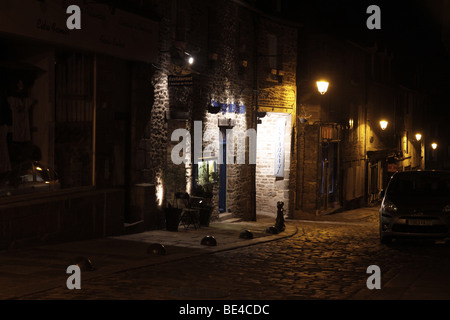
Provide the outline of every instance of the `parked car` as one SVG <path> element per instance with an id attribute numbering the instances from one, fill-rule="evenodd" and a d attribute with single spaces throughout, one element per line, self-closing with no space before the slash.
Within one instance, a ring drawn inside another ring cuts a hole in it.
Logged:
<path id="1" fill-rule="evenodd" d="M 54 170 L 46 167 L 35 161 L 24 161 L 15 167 L 10 171 L 1 175 L 0 178 L 0 198 L 15 195 L 38 192 L 41 191 L 46 191 L 60 188 L 59 178 Z"/>
<path id="2" fill-rule="evenodd" d="M 379 219 L 380 241 L 383 243 L 389 243 L 396 238 L 446 238 L 450 237 L 450 172 L 442 171 L 411 171 L 395 173 L 391 178 L 385 191 L 381 191 L 382 202 L 379 211 Z"/>

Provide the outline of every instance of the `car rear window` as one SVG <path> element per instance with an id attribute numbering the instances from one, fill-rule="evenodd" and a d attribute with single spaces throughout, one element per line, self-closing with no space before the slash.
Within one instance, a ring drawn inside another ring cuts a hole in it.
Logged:
<path id="1" fill-rule="evenodd" d="M 404 195 L 427 196 L 450 196 L 450 176 L 445 174 L 440 175 L 438 174 L 424 174 L 417 173 L 413 174 L 403 174 L 395 175 L 390 182 L 387 191 L 387 195 Z"/>

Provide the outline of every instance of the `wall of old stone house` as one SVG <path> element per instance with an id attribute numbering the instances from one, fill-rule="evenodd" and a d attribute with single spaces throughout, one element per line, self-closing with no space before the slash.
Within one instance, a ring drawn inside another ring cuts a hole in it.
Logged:
<path id="1" fill-rule="evenodd" d="M 424 138 L 424 112 L 425 98 L 421 93 L 406 87 L 400 87 L 398 93 L 398 103 L 396 115 L 397 130 L 396 130 L 401 137 L 401 147 L 403 154 L 404 160 L 398 162 L 399 170 L 407 170 L 424 169 L 424 152 L 423 148 Z M 417 141 L 415 134 L 420 132 L 423 136 L 421 140 Z"/>
<path id="2" fill-rule="evenodd" d="M 157 194 L 162 195 L 162 173 L 165 167 L 172 165 L 170 158 L 172 147 L 177 144 L 169 141 L 172 131 L 176 128 L 184 127 L 190 130 L 193 139 L 194 121 L 202 121 L 203 149 L 211 152 L 212 156 L 219 157 L 219 121 L 231 119 L 233 135 L 236 139 L 245 135 L 250 129 L 255 127 L 252 116 L 256 104 L 255 87 L 256 81 L 255 66 L 258 67 L 258 81 L 262 89 L 270 88 L 270 95 L 260 95 L 260 105 L 276 109 L 276 112 L 285 112 L 290 115 L 295 110 L 296 28 L 282 27 L 270 21 L 264 21 L 258 25 L 258 32 L 254 28 L 255 12 L 228 0 L 217 0 L 206 3 L 200 0 L 161 2 L 155 8 L 164 17 L 160 23 L 160 62 L 147 71 L 140 69 L 135 71 L 141 80 L 150 77 L 147 88 L 154 94 L 154 101 L 136 101 L 142 108 L 136 113 L 135 146 L 137 150 L 135 160 L 135 181 L 157 184 Z M 251 218 L 251 168 L 249 160 L 252 151 L 249 138 L 244 145 L 235 139 L 234 150 L 236 157 L 232 162 L 227 164 L 226 187 L 226 208 L 234 217 Z M 169 67 L 171 62 L 169 51 L 177 31 L 177 16 L 182 8 L 186 51 L 194 55 L 195 61 L 193 67 L 193 85 L 186 87 L 176 88 L 170 87 L 167 80 Z M 282 83 L 272 77 L 266 61 L 261 56 L 266 54 L 267 38 L 261 36 L 256 40 L 255 34 L 263 34 L 267 31 L 278 34 L 282 60 L 279 70 L 282 71 Z M 190 114 L 186 122 L 165 120 L 166 112 L 177 106 L 185 108 Z M 245 113 L 228 110 L 224 112 L 212 113 L 208 112 L 208 106 L 212 100 L 225 105 L 245 106 Z M 289 199 L 286 186 L 293 181 L 287 174 L 286 179 L 278 184 L 282 186 L 283 200 L 288 205 Z M 215 186 L 213 200 L 215 217 L 218 211 L 218 186 Z M 186 170 L 188 177 L 188 192 L 192 185 L 192 165 L 187 165 Z M 245 164 L 235 163 L 241 154 L 245 154 Z M 287 136 L 291 139 L 292 123 L 287 126 Z M 289 154 L 285 166 L 292 166 Z M 136 85 L 142 88 L 147 86 L 136 80 Z M 292 144 L 286 149 L 291 153 Z"/>
<path id="3" fill-rule="evenodd" d="M 134 222 L 144 218 L 144 211 L 151 211 L 151 225 L 147 224 L 147 228 L 161 228 L 163 224 L 157 206 L 162 206 L 164 196 L 162 175 L 167 163 L 167 151 L 169 146 L 168 125 L 165 114 L 169 109 L 168 71 L 170 57 L 168 52 L 171 41 L 171 23 L 170 19 L 171 3 L 167 1 L 159 1 L 155 7 L 155 11 L 160 14 L 162 18 L 159 24 L 159 43 L 155 43 L 159 50 L 158 60 L 155 64 L 139 63 L 133 63 L 131 73 L 131 137 L 130 147 L 131 153 L 130 158 L 131 208 L 131 217 Z"/>
<path id="4" fill-rule="evenodd" d="M 261 124 L 258 124 L 257 143 L 256 189 L 256 206 L 258 214 L 276 217 L 277 213 L 277 202 L 280 201 L 284 202 L 284 209 L 289 212 L 290 207 L 289 199 L 290 197 L 289 190 L 291 154 L 291 115 L 284 113 L 268 113 L 265 117 L 261 119 Z M 281 177 L 276 177 L 274 173 L 275 167 L 275 159 L 277 155 L 278 139 L 278 131 L 282 125 L 282 129 L 284 149 L 283 158 L 284 168 Z"/>
<path id="5" fill-rule="evenodd" d="M 258 93 L 258 110 L 268 113 L 258 125 L 258 141 L 256 175 L 257 205 L 257 212 L 265 215 L 276 216 L 278 200 L 284 202 L 284 210 L 290 218 L 294 215 L 295 192 L 297 159 L 296 155 L 297 151 L 296 135 L 297 125 L 296 117 L 297 83 L 297 34 L 298 30 L 296 27 L 277 23 L 268 19 L 261 18 L 257 21 L 258 27 Z M 282 177 L 274 177 L 274 140 L 279 118 L 285 120 L 284 141 L 284 173 Z"/>
<path id="6" fill-rule="evenodd" d="M 209 155 L 219 160 L 220 153 L 219 131 L 220 133 L 219 120 L 232 121 L 232 126 L 228 128 L 236 138 L 244 135 L 251 126 L 251 116 L 253 92 L 252 53 L 252 43 L 248 33 L 252 31 L 252 13 L 230 1 L 217 0 L 206 4 L 200 0 L 192 1 L 192 5 L 196 10 L 191 11 L 189 40 L 198 53 L 199 61 L 194 68 L 198 73 L 194 86 L 192 120 L 202 121 L 203 146 L 204 156 Z M 232 151 L 237 156 L 243 154 L 246 160 L 245 164 L 237 164 L 237 157 L 226 163 L 226 210 L 235 217 L 249 218 L 250 202 L 250 169 L 248 165 L 248 159 L 249 145 L 236 140 Z M 218 216 L 219 185 L 215 185 L 213 191 L 214 216 Z M 217 113 L 208 113 L 208 107 L 212 101 L 223 105 L 225 109 Z M 245 106 L 245 114 L 230 109 L 229 105 Z M 244 56 L 249 66 L 244 68 L 241 63 Z M 218 171 L 220 176 L 220 165 Z"/>
<path id="7" fill-rule="evenodd" d="M 320 181 L 322 172 L 319 166 L 322 160 L 317 151 L 320 146 L 317 135 L 304 130 L 314 130 L 311 125 L 330 122 L 340 126 L 339 154 L 338 183 L 340 204 L 345 207 L 347 202 L 362 198 L 364 194 L 365 178 L 365 91 L 366 79 L 364 74 L 366 59 L 366 53 L 359 48 L 345 42 L 319 35 L 303 35 L 300 39 L 299 45 L 301 49 L 299 75 L 299 100 L 301 104 L 301 114 L 307 117 L 308 121 L 299 132 L 299 159 L 305 159 L 304 152 L 314 152 L 313 164 L 299 164 L 297 171 L 299 182 L 297 188 L 296 209 L 313 213 L 318 209 L 315 202 L 320 193 L 310 191 L 305 199 L 305 190 L 313 185 L 317 189 L 316 181 Z M 330 83 L 328 92 L 321 97 L 313 86 L 319 75 L 324 76 Z M 305 145 L 304 138 L 314 139 L 308 142 L 313 144 L 312 148 L 303 149 Z M 309 174 L 318 174 L 315 176 L 303 177 L 304 167 Z"/>
<path id="8" fill-rule="evenodd" d="M 395 127 L 394 123 L 396 107 L 396 93 L 392 87 L 377 83 L 372 83 L 368 88 L 367 117 L 367 134 L 366 139 L 367 151 L 373 151 L 389 149 L 394 149 L 398 146 L 394 134 Z M 379 120 L 386 119 L 389 123 L 387 130 L 381 130 Z"/>
<path id="9" fill-rule="evenodd" d="M 196 114 L 203 113 L 203 131 L 205 135 L 204 147 L 213 145 L 218 147 L 217 137 L 218 123 L 220 119 L 226 120 L 230 119 L 234 124 L 232 131 L 235 138 L 245 135 L 248 129 L 254 128 L 252 121 L 252 110 L 255 105 L 254 89 L 256 75 L 261 88 L 269 90 L 258 94 L 258 106 L 269 106 L 273 108 L 282 108 L 280 112 L 292 112 L 295 101 L 295 47 L 295 32 L 277 26 L 266 21 L 257 24 L 257 30 L 254 30 L 255 14 L 249 10 L 227 1 L 215 1 L 212 5 L 194 12 L 191 21 L 192 41 L 197 44 L 208 43 L 206 50 L 209 54 L 205 57 L 208 61 L 202 75 L 195 106 Z M 251 169 L 249 165 L 250 140 L 246 140 L 245 145 L 235 140 L 234 153 L 238 158 L 240 154 L 245 153 L 246 164 L 227 163 L 226 198 L 226 209 L 236 217 L 250 217 L 251 185 Z M 264 34 L 269 28 L 271 33 L 278 33 L 280 43 L 288 43 L 293 44 L 288 46 L 284 45 L 282 53 L 284 63 L 279 69 L 284 72 L 283 83 L 279 83 L 278 79 L 272 79 L 269 67 L 261 56 L 266 53 L 267 39 L 264 35 L 255 39 L 256 34 Z M 211 100 L 224 104 L 245 105 L 245 114 L 225 112 L 214 114 L 205 113 L 204 109 Z M 283 183 L 282 199 L 287 205 L 290 196 L 285 196 L 288 191 L 289 174 L 279 186 Z M 209 33 L 210 38 L 205 41 L 204 34 L 205 26 L 210 28 Z M 254 74 L 255 62 L 259 74 Z M 255 58 L 255 44 L 257 48 L 257 62 Z M 213 153 L 219 155 L 218 150 L 213 148 Z M 289 168 L 290 163 L 289 155 L 286 164 Z M 288 132 L 290 138 L 291 128 L 289 123 Z M 210 21 L 205 21 L 205 17 L 209 17 Z M 276 203 L 272 211 L 276 212 Z M 246 66 L 242 65 L 245 60 Z"/>
<path id="10" fill-rule="evenodd" d="M 365 117 L 365 110 L 364 105 L 359 105 L 357 106 L 353 106 L 351 114 L 351 121 L 347 129 L 342 131 L 343 132 L 341 145 L 341 158 L 342 192 L 342 205 L 344 208 L 356 206 L 363 204 L 365 188 L 366 173 L 365 136 L 366 132 Z"/>
<path id="11" fill-rule="evenodd" d="M 319 152 L 320 125 L 300 124 L 298 131 L 298 156 L 297 177 L 296 200 L 296 206 L 293 218 L 298 219 L 302 218 L 302 212 L 316 214 L 317 205 L 319 170 L 318 162 Z"/>
<path id="12" fill-rule="evenodd" d="M 252 86 L 253 82 L 252 69 L 243 67 L 241 63 L 243 57 L 251 65 L 252 49 L 247 41 L 248 31 L 252 31 L 252 13 L 228 1 L 220 0 L 208 3 L 192 0 L 194 1 L 169 1 L 165 4 L 158 4 L 164 18 L 161 23 L 160 32 L 161 47 L 160 65 L 155 68 L 151 83 L 154 88 L 154 101 L 147 122 L 144 137 L 136 143 L 138 151 L 136 161 L 140 177 L 147 181 L 153 181 L 162 189 L 162 172 L 166 165 L 173 166 L 170 158 L 172 148 L 177 144 L 169 141 L 171 133 L 178 128 L 185 128 L 191 131 L 193 140 L 193 121 L 202 121 L 203 148 L 210 148 L 214 156 L 219 156 L 218 147 L 219 118 L 233 119 L 235 123 L 233 130 L 236 136 L 240 136 L 248 129 L 250 120 L 253 94 Z M 182 10 L 184 25 L 186 50 L 194 56 L 195 62 L 192 67 L 194 79 L 191 86 L 169 87 L 167 80 L 169 67 L 172 62 L 168 52 L 177 33 L 177 16 Z M 250 179 L 248 166 L 239 164 L 227 164 L 227 208 L 236 216 L 242 217 L 248 214 Z M 231 112 L 213 114 L 207 113 L 207 107 L 212 99 L 223 104 L 245 105 L 247 113 L 242 114 Z M 164 116 L 166 112 L 178 107 L 189 113 L 187 121 L 165 120 Z M 188 176 L 187 191 L 192 191 L 192 165 L 186 165 L 186 172 Z M 213 212 L 217 213 L 218 194 L 214 192 L 213 203 L 217 206 Z M 244 147 L 244 152 L 248 160 L 248 146 Z M 241 43 L 246 43 L 246 48 L 241 48 Z M 240 39 L 240 35 L 245 36 L 245 40 Z M 240 148 L 236 153 L 241 152 Z"/>

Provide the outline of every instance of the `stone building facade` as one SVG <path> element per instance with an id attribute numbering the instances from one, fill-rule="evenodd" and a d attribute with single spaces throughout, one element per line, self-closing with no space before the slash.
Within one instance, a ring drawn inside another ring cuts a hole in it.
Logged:
<path id="1" fill-rule="evenodd" d="M 136 150 L 135 169 L 136 183 L 155 183 L 159 206 L 167 205 L 175 191 L 186 191 L 192 195 L 200 185 L 212 191 L 215 218 L 224 212 L 245 219 L 256 219 L 255 213 L 276 215 L 276 203 L 283 200 L 288 211 L 292 197 L 288 189 L 292 179 L 290 168 L 294 164 L 292 134 L 295 125 L 296 101 L 297 27 L 291 23 L 277 19 L 244 2 L 225 0 L 218 0 L 207 2 L 197 0 L 183 1 L 153 1 L 155 11 L 161 16 L 160 27 L 160 59 L 144 77 L 151 77 L 154 100 L 149 113 L 135 119 L 145 134 L 136 135 L 134 141 Z M 177 148 L 182 139 L 171 139 L 174 129 L 187 128 L 191 138 L 185 163 L 176 166 L 171 159 L 173 148 Z M 164 173 L 178 167 L 184 169 L 187 186 L 177 185 L 178 190 L 165 190 Z M 274 132 L 281 123 L 283 127 L 280 138 L 282 142 L 282 172 L 275 178 L 274 169 Z M 206 185 L 201 171 L 207 166 L 210 170 L 208 179 L 214 176 Z M 198 153 L 198 128 L 201 124 L 202 151 Z M 188 57 L 195 59 L 193 65 L 189 64 Z"/>

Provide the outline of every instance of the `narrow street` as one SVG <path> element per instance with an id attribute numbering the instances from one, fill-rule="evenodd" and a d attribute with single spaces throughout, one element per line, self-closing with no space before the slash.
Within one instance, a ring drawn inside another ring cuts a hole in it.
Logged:
<path id="1" fill-rule="evenodd" d="M 450 268 L 450 244 L 431 241 L 398 241 L 390 246 L 380 244 L 378 237 L 378 226 L 375 214 L 370 221 L 363 221 L 344 219 L 337 221 L 288 221 L 297 226 L 298 232 L 292 237 L 250 246 L 122 272 L 105 277 L 84 281 L 81 290 L 55 289 L 24 297 L 24 299 L 70 299 L 159 300 L 256 300 L 322 299 L 326 300 L 343 299 L 347 300 L 356 299 L 450 299 L 450 277 L 447 272 Z M 381 270 L 381 290 L 368 290 L 366 283 L 368 277 L 367 268 L 372 265 L 378 265 Z"/>

